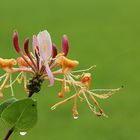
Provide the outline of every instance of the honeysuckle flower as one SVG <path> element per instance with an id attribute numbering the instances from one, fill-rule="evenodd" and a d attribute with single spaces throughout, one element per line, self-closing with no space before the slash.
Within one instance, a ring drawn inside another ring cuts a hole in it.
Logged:
<path id="1" fill-rule="evenodd" d="M 85 101 L 92 112 L 93 112 L 98 116 L 103 116 L 107 117 L 97 101 L 96 98 L 104 99 L 108 98 L 117 91 L 118 91 L 122 88 L 110 89 L 90 89 L 90 85 L 92 78 L 91 73 L 88 71 L 97 66 L 94 65 L 88 69 L 73 71 L 79 65 L 79 61 L 71 59 L 67 57 L 69 50 L 69 43 L 67 35 L 62 35 L 62 42 L 61 51 L 59 52 L 57 47 L 55 43 L 52 43 L 51 37 L 48 31 L 46 30 L 38 33 L 38 35 L 33 35 L 32 42 L 32 52 L 30 52 L 29 47 L 29 38 L 26 38 L 24 42 L 24 53 L 19 44 L 19 37 L 17 32 L 14 32 L 13 39 L 13 44 L 16 52 L 21 56 L 15 59 L 6 59 L 0 58 L 0 68 L 4 70 L 5 74 L 0 77 L 0 81 L 4 80 L 3 81 L 0 87 L 0 97 L 4 97 L 2 92 L 4 88 L 11 88 L 12 96 L 14 96 L 12 86 L 16 81 L 20 84 L 23 79 L 24 85 L 24 89 L 30 98 L 34 93 L 38 93 L 44 80 L 49 80 L 49 85 L 54 86 L 54 81 L 60 82 L 62 83 L 60 91 L 57 95 L 61 98 L 65 98 L 65 93 L 70 92 L 70 87 L 73 87 L 74 93 L 67 98 L 53 105 L 51 109 L 54 109 L 59 106 L 70 100 L 74 99 L 74 104 L 72 110 L 73 118 L 77 119 L 79 115 L 77 108 L 77 100 L 80 99 L 80 101 Z M 18 73 L 17 77 L 12 81 L 12 73 Z M 26 76 L 27 72 L 30 73 L 30 79 Z M 95 92 L 104 92 L 103 94 L 99 94 Z M 59 74 L 62 78 L 56 76 Z"/>
<path id="2" fill-rule="evenodd" d="M 48 77 L 50 81 L 50 85 L 53 85 L 54 83 L 54 78 L 49 66 L 49 64 L 52 54 L 52 43 L 51 38 L 49 33 L 46 30 L 41 32 L 37 35 L 37 38 L 34 34 L 33 39 L 33 51 L 35 54 L 35 51 L 38 51 L 40 60 L 45 65 L 45 69 L 48 75 Z M 40 61 L 39 64 L 41 63 Z"/>
<path id="3" fill-rule="evenodd" d="M 44 79 L 41 77 L 46 76 L 47 76 L 50 82 L 50 86 L 54 84 L 54 77 L 51 69 L 52 69 L 57 66 L 58 57 L 59 55 L 64 56 L 66 56 L 68 53 L 69 48 L 68 43 L 68 39 L 66 35 L 65 34 L 62 38 L 62 52 L 58 54 L 57 47 L 53 42 L 53 45 L 51 39 L 50 35 L 46 29 L 45 31 L 39 32 L 40 33 L 36 36 L 37 35 L 33 35 L 32 44 L 33 54 L 30 53 L 28 45 L 29 45 L 29 39 L 27 38 L 24 43 L 24 50 L 26 54 L 26 56 L 25 56 L 20 47 L 18 40 L 18 34 L 19 33 L 15 32 L 13 38 L 13 42 L 15 49 L 18 53 L 20 56 L 21 57 L 17 59 L 18 65 L 18 66 L 23 68 L 26 67 L 26 68 L 31 70 L 36 76 L 36 79 L 38 76 L 36 75 L 40 75 L 41 79 Z M 24 80 L 26 76 L 25 72 L 23 72 L 24 78 Z M 26 86 L 27 81 L 25 79 L 24 82 Z M 30 87 L 28 84 L 29 91 L 31 91 Z M 56 73 L 60 73 L 58 72 L 56 72 Z M 60 71 L 61 74 L 61 69 Z M 32 83 L 31 80 L 30 82 Z M 55 71 L 54 73 L 55 75 Z"/>
<path id="4" fill-rule="evenodd" d="M 47 31 L 42 31 L 44 32 L 40 32 L 37 37 L 38 41 L 39 53 L 42 60 L 44 61 L 47 74 L 48 74 L 48 77 L 50 81 L 50 85 L 53 85 L 54 83 L 54 78 L 49 66 L 49 64 L 48 64 L 50 60 L 49 60 L 52 54 L 52 43 L 50 35 Z"/>
<path id="5" fill-rule="evenodd" d="M 77 60 L 73 60 L 69 59 L 64 56 L 62 56 L 58 58 L 57 63 L 57 64 L 61 66 L 63 74 L 64 73 L 65 74 L 69 74 L 72 70 L 78 66 L 79 62 Z"/>
<path id="6" fill-rule="evenodd" d="M 13 59 L 6 59 L 0 58 L 0 68 L 7 69 L 5 68 L 9 68 L 9 69 L 13 67 L 13 66 L 17 64 L 16 60 L 12 58 Z"/>
<path id="7" fill-rule="evenodd" d="M 33 77 L 38 79 L 39 76 L 42 84 L 43 80 L 43 76 L 46 74 L 50 82 L 50 85 L 53 85 L 54 83 L 54 78 L 49 66 L 50 60 L 51 62 L 52 50 L 52 44 L 50 36 L 50 35 L 46 30 L 41 32 L 36 36 L 37 35 L 33 35 L 32 46 L 34 55 L 32 57 L 32 54 L 30 53 L 28 45 L 29 45 L 29 39 L 27 38 L 24 43 L 24 50 L 26 54 L 26 57 L 22 51 L 18 42 L 18 36 L 17 32 L 14 33 L 13 42 L 15 48 L 18 53 L 21 57 L 22 58 L 17 59 L 18 65 L 24 67 L 26 67 L 33 70 L 31 71 L 34 73 Z M 28 84 L 27 89 L 28 87 L 29 91 L 30 93 L 32 89 L 32 84 Z M 31 83 L 35 83 L 31 80 L 30 81 Z M 33 94 L 32 92 L 31 96 Z M 36 90 L 35 86 L 34 87 Z M 37 91 L 39 91 L 38 89 Z M 39 87 L 40 89 L 40 86 Z"/>
<path id="8" fill-rule="evenodd" d="M 66 79 L 67 80 L 71 79 L 70 80 L 73 84 L 74 80 L 71 75 L 71 71 L 76 67 L 78 66 L 79 62 L 78 61 L 69 59 L 64 56 L 59 56 L 57 62 L 56 62 L 61 68 L 62 72 L 64 75 L 64 81 L 63 79 L 64 83 L 63 81 L 62 86 L 61 92 L 57 95 L 60 95 L 58 96 L 62 98 L 63 96 L 64 98 L 64 94 L 69 91 L 68 89 L 69 87 L 67 85 Z"/>

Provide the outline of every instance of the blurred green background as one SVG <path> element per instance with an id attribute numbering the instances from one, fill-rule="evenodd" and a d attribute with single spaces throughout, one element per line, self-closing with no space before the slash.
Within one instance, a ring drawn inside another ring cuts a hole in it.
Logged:
<path id="1" fill-rule="evenodd" d="M 115 1 L 111 0 L 41 0 L 37 1 L 33 0 L 4 0 L 6 1 L 0 0 L 0 57 L 7 58 L 18 56 L 12 46 L 12 35 L 15 28 L 19 33 L 21 45 L 27 36 L 31 38 L 33 34 L 37 34 L 39 31 L 47 29 L 50 33 L 53 41 L 61 48 L 61 38 L 63 34 L 67 34 L 70 42 L 70 49 L 69 58 L 76 59 L 80 61 L 79 69 L 84 69 L 89 67 L 94 64 L 96 64 L 97 68 L 91 71 L 93 76 L 92 87 L 97 88 L 115 88 L 124 85 L 124 89 L 109 99 L 105 100 L 99 101 L 105 112 L 109 115 L 109 119 L 96 117 L 89 109 L 86 103 L 79 103 L 78 108 L 80 115 L 79 120 L 74 120 L 71 113 L 73 102 L 70 102 L 60 107 L 54 111 L 50 110 L 51 105 L 60 100 L 57 98 L 57 94 L 60 90 L 60 84 L 56 83 L 55 87 L 47 87 L 47 83 L 44 83 L 40 95 L 36 95 L 35 98 L 38 98 L 38 113 L 39 113 L 37 125 L 25 136 L 20 136 L 19 133 L 14 133 L 9 140 L 84 140 L 88 139 L 101 140 L 136 140 L 140 139 L 140 113 L 139 109 L 140 101 L 139 87 L 140 79 L 140 0 L 119 0 Z M 25 97 L 22 85 L 15 84 L 14 89 L 16 97 L 20 98 Z M 7 129 L 1 124 L 0 127 L 0 139 L 2 139 L 5 134 Z M 6 99 L 10 97 L 10 89 L 4 91 Z"/>

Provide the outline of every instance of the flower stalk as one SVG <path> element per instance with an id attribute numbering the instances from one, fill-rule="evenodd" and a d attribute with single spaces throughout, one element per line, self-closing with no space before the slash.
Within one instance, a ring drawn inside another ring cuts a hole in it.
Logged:
<path id="1" fill-rule="evenodd" d="M 8 140 L 10 136 L 11 136 L 14 131 L 14 128 L 10 128 L 12 129 L 9 129 L 3 140 Z"/>

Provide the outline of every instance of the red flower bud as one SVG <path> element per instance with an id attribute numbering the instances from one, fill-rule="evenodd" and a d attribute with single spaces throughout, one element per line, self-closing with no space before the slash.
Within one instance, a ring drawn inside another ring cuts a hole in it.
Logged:
<path id="1" fill-rule="evenodd" d="M 58 50 L 56 45 L 53 43 L 52 47 L 53 51 L 52 58 L 55 58 L 57 54 Z"/>
<path id="2" fill-rule="evenodd" d="M 18 53 L 22 51 L 21 50 L 18 42 L 18 33 L 16 32 L 14 32 L 13 39 L 13 44 L 15 49 Z"/>
<path id="3" fill-rule="evenodd" d="M 27 38 L 24 43 L 24 50 L 28 57 L 29 53 L 30 54 L 28 46 L 29 42 L 29 38 Z"/>
<path id="4" fill-rule="evenodd" d="M 65 57 L 68 53 L 69 49 L 68 39 L 67 35 L 63 35 L 62 40 L 62 51 L 64 54 Z"/>

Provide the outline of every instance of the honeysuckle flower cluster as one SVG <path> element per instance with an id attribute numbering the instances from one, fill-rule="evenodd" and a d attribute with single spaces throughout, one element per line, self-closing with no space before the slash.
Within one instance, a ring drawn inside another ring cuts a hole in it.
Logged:
<path id="1" fill-rule="evenodd" d="M 77 60 L 73 60 L 67 57 L 69 50 L 69 46 L 68 37 L 65 35 L 63 35 L 62 40 L 62 49 L 59 53 L 57 46 L 52 42 L 50 34 L 46 30 L 41 32 L 37 35 L 33 35 L 32 42 L 32 53 L 29 49 L 29 38 L 26 38 L 24 42 L 24 52 L 19 44 L 19 37 L 17 32 L 14 32 L 13 37 L 13 44 L 14 48 L 19 55 L 19 57 L 17 58 L 6 59 L 0 58 L 0 68 L 6 72 L 0 77 L 1 84 L 0 89 L 0 98 L 4 97 L 3 96 L 3 90 L 6 88 L 11 88 L 11 96 L 14 96 L 13 85 L 16 81 L 20 84 L 23 80 L 24 84 L 24 88 L 26 93 L 28 97 L 30 97 L 41 90 L 41 86 L 44 80 L 49 80 L 49 86 L 55 86 L 55 82 L 59 82 L 63 84 L 62 85 L 59 93 L 58 94 L 58 98 L 64 98 L 63 100 L 57 103 L 51 107 L 52 110 L 61 105 L 73 99 L 74 103 L 72 110 L 73 118 L 77 119 L 79 115 L 77 108 L 77 100 L 80 99 L 80 101 L 86 101 L 89 108 L 93 112 L 98 116 L 103 116 L 107 117 L 97 101 L 96 98 L 105 99 L 111 96 L 115 92 L 120 90 L 120 88 L 114 89 L 90 89 L 90 84 L 92 79 L 91 74 L 89 71 L 96 66 L 94 65 L 87 69 L 83 70 L 79 70 L 73 71 L 78 66 L 79 62 Z M 12 76 L 14 73 L 18 73 L 17 77 L 13 81 Z M 65 99 L 65 96 L 69 91 L 69 97 Z M 62 78 L 60 78 L 56 76 L 61 74 Z M 70 87 L 73 87 L 74 90 L 70 91 Z M 30 77 L 27 76 L 27 73 L 30 73 Z M 98 94 L 95 92 L 104 92 Z"/>

